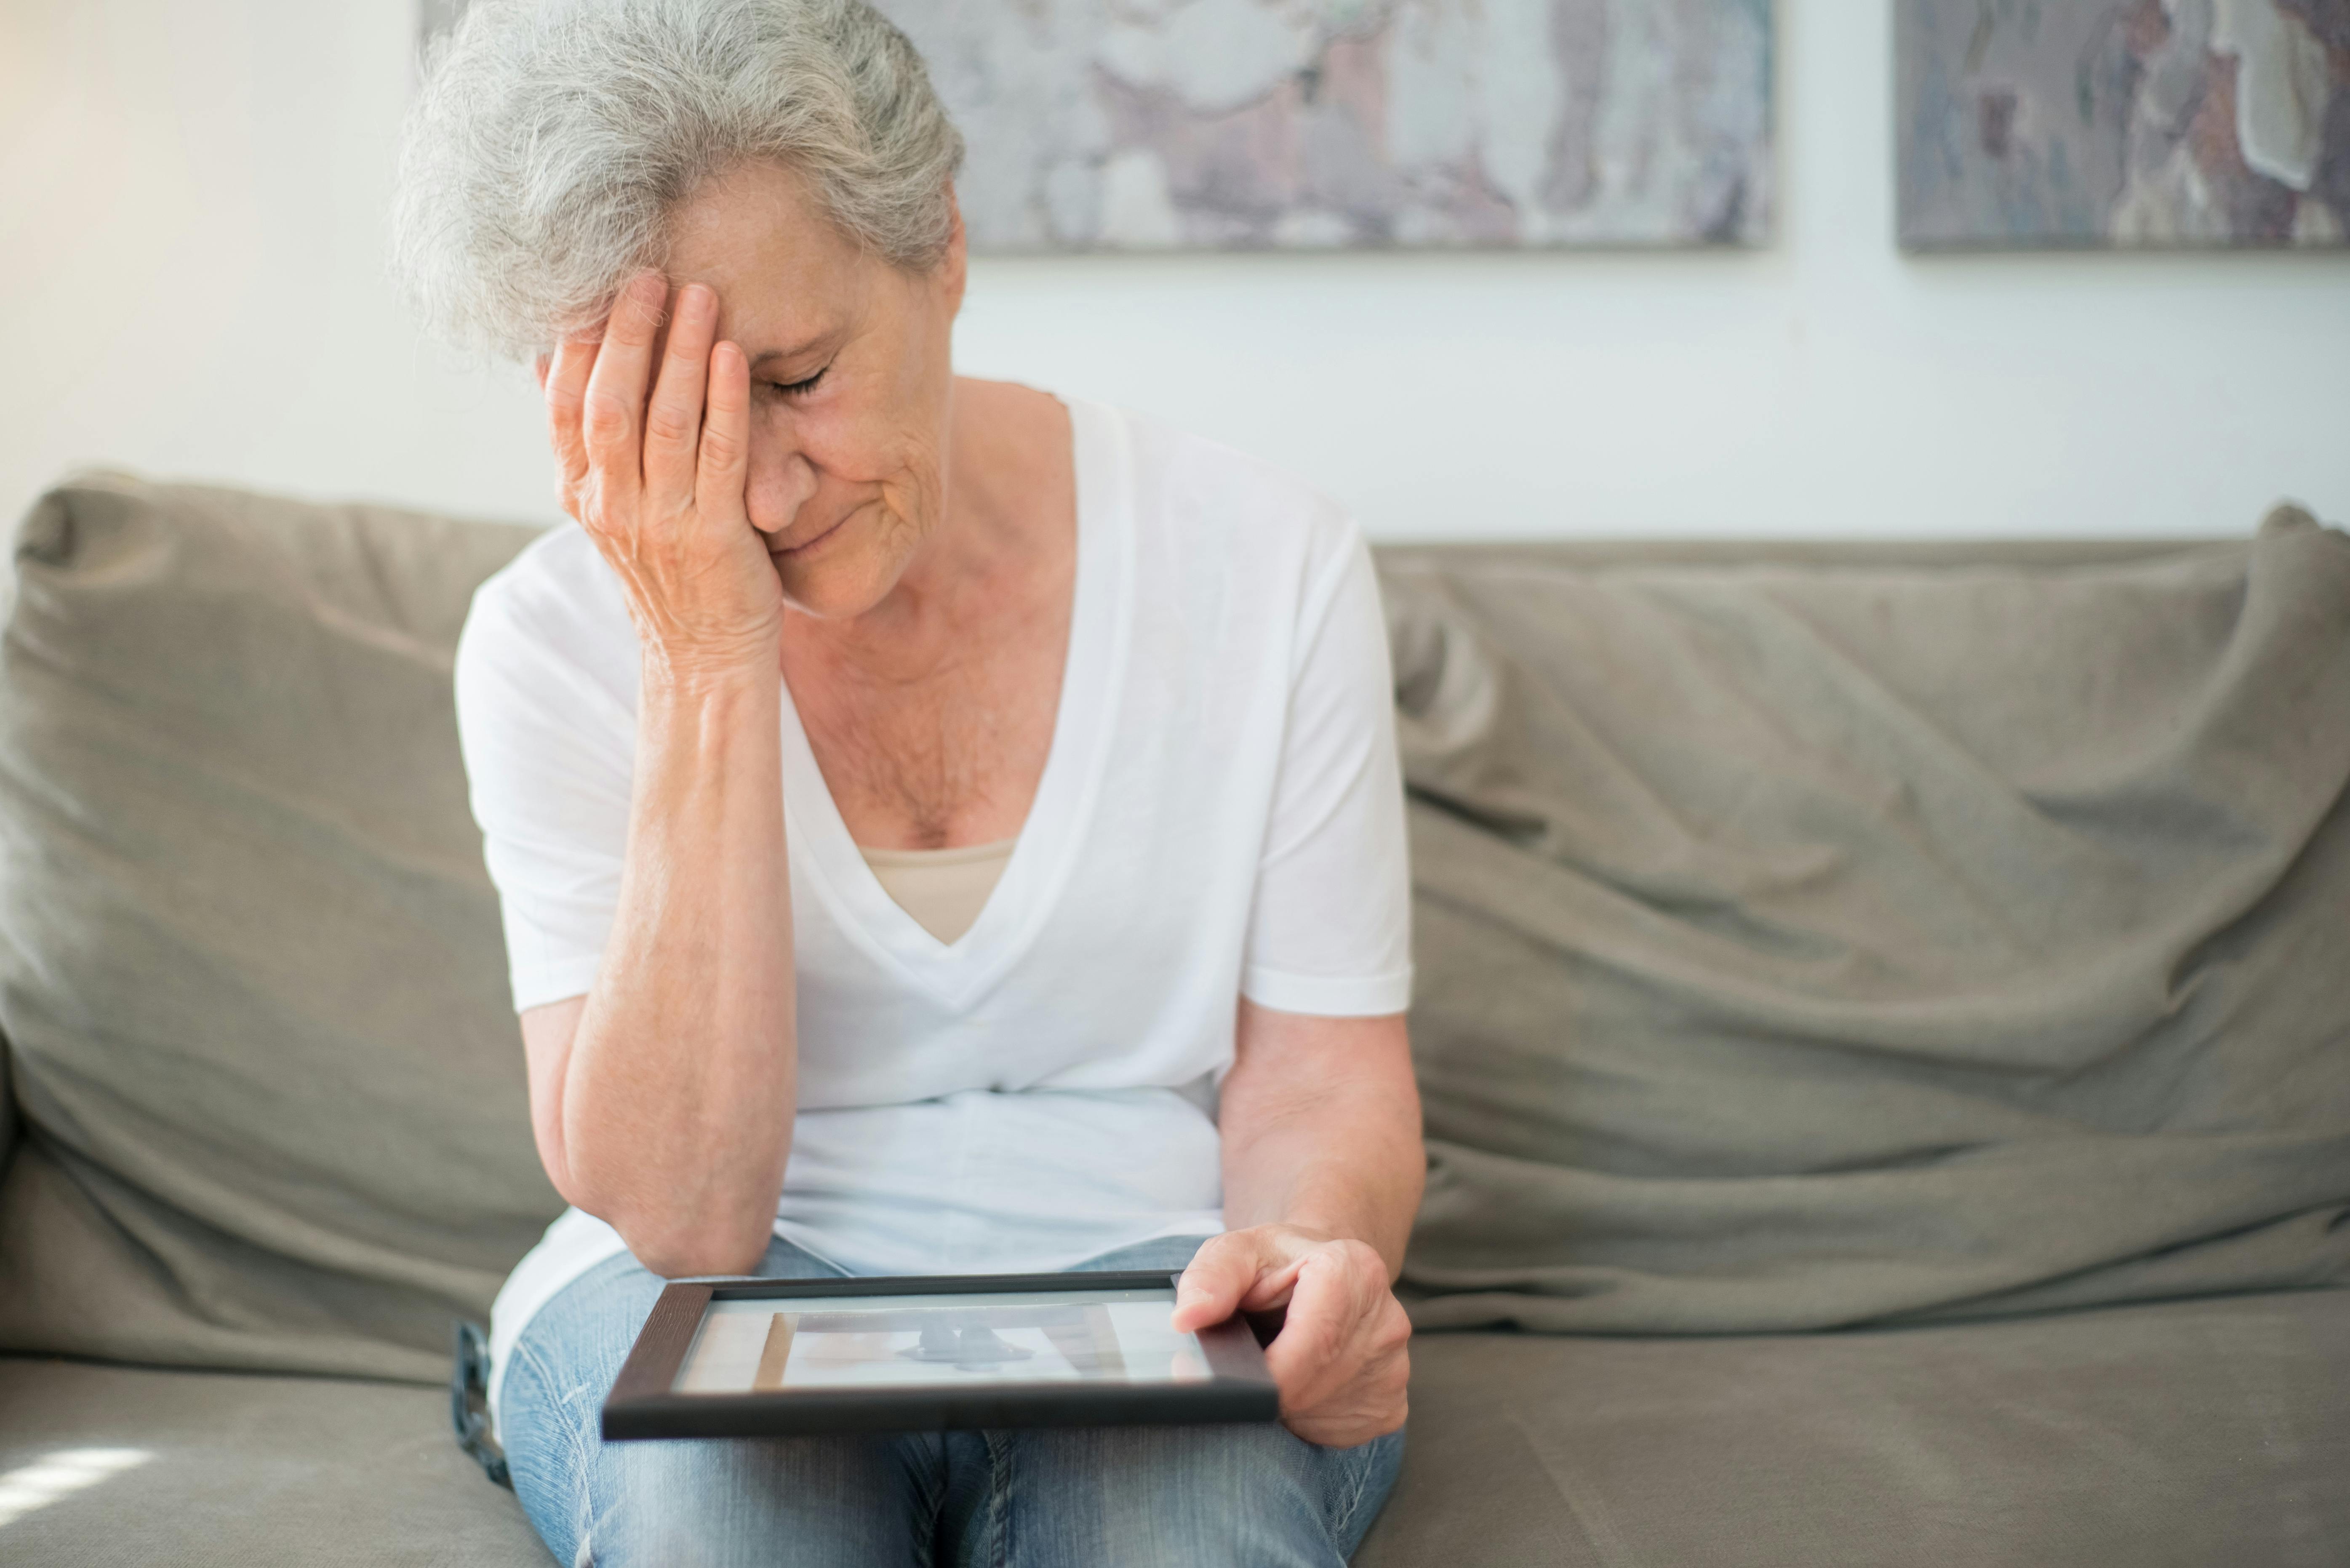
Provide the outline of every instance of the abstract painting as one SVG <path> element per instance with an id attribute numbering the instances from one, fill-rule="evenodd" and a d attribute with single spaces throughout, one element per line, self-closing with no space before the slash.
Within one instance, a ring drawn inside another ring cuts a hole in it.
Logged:
<path id="1" fill-rule="evenodd" d="M 2350 237 L 2350 0 L 1897 0 L 1898 174 L 1900 240 L 1908 248 L 2079 246 L 2344 246 Z"/>
<path id="2" fill-rule="evenodd" d="M 970 146 L 959 190 L 973 248 L 998 251 L 1357 247 L 1752 244 L 1767 239 L 1773 199 L 1771 0 L 877 0 L 926 56 L 933 81 Z"/>

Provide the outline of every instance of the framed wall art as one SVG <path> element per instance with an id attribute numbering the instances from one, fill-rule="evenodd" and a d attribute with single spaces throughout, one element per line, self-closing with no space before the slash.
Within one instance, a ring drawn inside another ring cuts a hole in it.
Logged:
<path id="1" fill-rule="evenodd" d="M 2350 242 L 2350 0 L 1896 0 L 1898 188 L 1900 239 L 1909 248 L 2344 246 Z"/>

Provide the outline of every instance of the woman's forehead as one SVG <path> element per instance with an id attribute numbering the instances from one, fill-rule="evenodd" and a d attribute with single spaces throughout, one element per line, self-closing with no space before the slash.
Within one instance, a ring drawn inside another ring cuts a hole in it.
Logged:
<path id="1" fill-rule="evenodd" d="M 838 331 L 845 321 L 860 314 L 871 296 L 874 271 L 889 265 L 861 249 L 837 231 L 795 172 L 775 165 L 743 166 L 709 181 L 672 213 L 667 270 L 673 284 L 706 283 L 720 295 L 723 333 L 741 345 L 754 362 L 763 356 L 791 354 Z"/>

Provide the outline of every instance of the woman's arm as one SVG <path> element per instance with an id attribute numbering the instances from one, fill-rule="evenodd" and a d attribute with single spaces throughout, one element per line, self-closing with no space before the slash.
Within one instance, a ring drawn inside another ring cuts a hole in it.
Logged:
<path id="1" fill-rule="evenodd" d="M 550 1177 L 567 1201 L 612 1223 L 641 1263 L 663 1275 L 749 1272 L 764 1251 L 788 1156 L 795 1097 L 793 950 L 781 785 L 780 586 L 743 503 L 748 441 L 748 368 L 739 348 L 714 342 L 717 300 L 699 285 L 681 294 L 656 377 L 653 363 L 669 291 L 649 275 L 621 296 L 601 343 L 565 343 L 546 372 L 551 429 L 567 504 L 622 581 L 643 656 L 629 829 L 616 917 L 589 994 L 524 1014 L 535 1132 Z"/>
<path id="2" fill-rule="evenodd" d="M 1403 1015 L 1363 1018 L 1318 1017 L 1277 1012 L 1242 1001 L 1233 1066 L 1222 1086 L 1220 1106 L 1226 1220 L 1234 1230 L 1283 1222 L 1367 1244 L 1379 1255 L 1388 1281 L 1397 1275 L 1425 1181 L 1419 1105 Z"/>
<path id="3" fill-rule="evenodd" d="M 1284 1420 L 1303 1438 L 1336 1447 L 1361 1443 L 1404 1424 L 1409 1322 L 1391 1292 L 1426 1175 L 1418 1097 L 1403 1016 L 1334 1019 L 1281 1012 L 1242 1002 L 1234 1065 L 1222 1085 L 1220 1109 L 1227 1232 L 1206 1244 L 1184 1273 L 1175 1321 L 1182 1330 L 1204 1326 L 1241 1311 L 1287 1310 L 1284 1326 L 1265 1354 L 1281 1392 Z"/>
<path id="4" fill-rule="evenodd" d="M 641 706 L 631 822 L 618 912 L 591 993 L 523 1015 L 537 1144 L 553 1181 L 567 1201 L 612 1223 L 644 1266 L 661 1275 L 749 1272 L 764 1250 L 781 1187 L 795 1101 L 792 937 L 779 775 L 780 696 L 773 681 L 745 680 L 656 694 L 649 688 Z"/>

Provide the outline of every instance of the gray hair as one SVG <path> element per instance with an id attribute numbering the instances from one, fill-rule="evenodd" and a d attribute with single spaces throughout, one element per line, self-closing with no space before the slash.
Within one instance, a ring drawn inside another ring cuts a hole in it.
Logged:
<path id="1" fill-rule="evenodd" d="M 906 271 L 930 271 L 947 252 L 954 223 L 949 183 L 961 164 L 964 144 L 935 97 L 920 57 L 900 32 L 863 0 L 477 0 L 432 55 L 402 140 L 393 223 L 393 271 L 416 308 L 435 331 L 463 345 L 523 358 L 600 324 L 628 276 L 663 262 L 671 213 L 709 177 L 744 161 L 775 161 L 798 171 L 842 234 Z"/>

